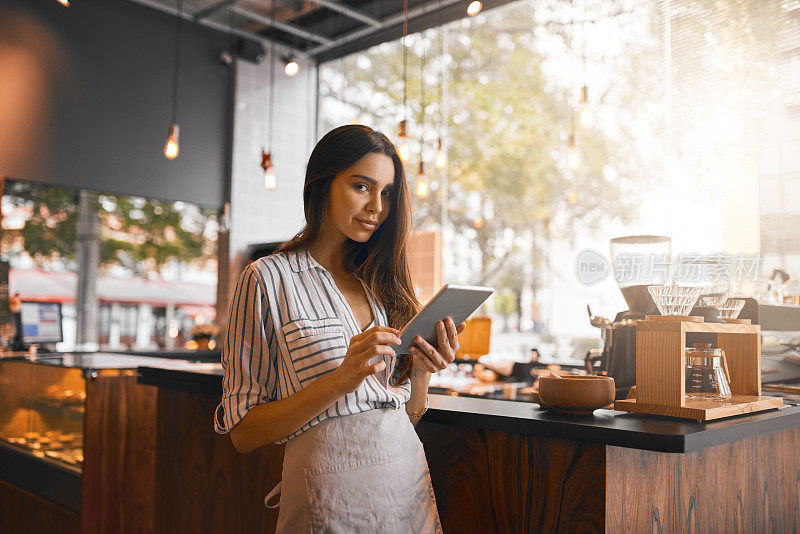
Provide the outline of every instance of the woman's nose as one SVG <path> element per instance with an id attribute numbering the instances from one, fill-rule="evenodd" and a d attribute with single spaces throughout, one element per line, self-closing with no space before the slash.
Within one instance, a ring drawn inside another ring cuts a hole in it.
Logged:
<path id="1" fill-rule="evenodd" d="M 376 213 L 380 213 L 382 208 L 381 198 L 380 193 L 376 195 L 372 195 L 369 202 L 367 206 L 367 210 Z"/>

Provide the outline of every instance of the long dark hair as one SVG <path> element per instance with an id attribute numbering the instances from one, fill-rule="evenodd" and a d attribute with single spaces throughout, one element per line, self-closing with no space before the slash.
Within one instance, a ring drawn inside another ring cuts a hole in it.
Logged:
<path id="1" fill-rule="evenodd" d="M 362 279 L 385 308 L 390 326 L 399 330 L 413 317 L 420 307 L 412 286 L 407 252 L 411 230 L 411 199 L 405 176 L 404 167 L 394 144 L 382 133 L 363 125 L 345 125 L 332 130 L 322 137 L 313 150 L 307 165 L 303 194 L 306 225 L 294 238 L 280 247 L 279 252 L 308 249 L 316 244 L 326 220 L 328 195 L 331 183 L 338 173 L 350 167 L 370 153 L 384 154 L 392 159 L 394 168 L 394 191 L 391 202 L 391 208 L 387 218 L 364 244 L 347 238 L 344 247 L 344 267 L 351 273 Z M 398 359 L 392 379 L 395 385 L 405 382 L 410 373 L 411 357 L 407 355 Z"/>

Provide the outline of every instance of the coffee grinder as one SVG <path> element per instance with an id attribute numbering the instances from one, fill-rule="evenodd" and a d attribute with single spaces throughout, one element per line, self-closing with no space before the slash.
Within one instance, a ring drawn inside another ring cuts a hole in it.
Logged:
<path id="1" fill-rule="evenodd" d="M 658 310 L 647 289 L 647 285 L 664 284 L 670 275 L 671 249 L 671 238 L 664 236 L 642 235 L 616 237 L 610 241 L 610 250 L 613 272 L 627 305 L 628 309 L 617 314 L 614 321 L 593 315 L 587 305 L 591 325 L 601 329 L 603 349 L 590 349 L 584 358 L 588 373 L 611 376 L 615 381 L 617 399 L 625 398 L 631 387 L 636 384 L 636 322 L 648 315 L 658 315 Z"/>

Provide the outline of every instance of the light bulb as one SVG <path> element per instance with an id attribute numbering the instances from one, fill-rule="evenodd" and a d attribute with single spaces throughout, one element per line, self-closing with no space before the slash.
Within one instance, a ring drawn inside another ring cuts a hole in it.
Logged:
<path id="1" fill-rule="evenodd" d="M 591 108 L 586 103 L 579 111 L 579 122 L 582 128 L 587 129 L 592 128 L 594 124 L 593 120 L 593 116 Z"/>
<path id="2" fill-rule="evenodd" d="M 441 138 L 438 141 L 438 148 L 437 153 L 435 159 L 435 169 L 443 169 L 447 164 L 447 155 L 443 148 L 443 144 Z"/>
<path id="3" fill-rule="evenodd" d="M 266 190 L 274 190 L 277 186 L 276 178 L 272 165 L 264 172 L 264 186 Z"/>
<path id="4" fill-rule="evenodd" d="M 421 158 L 420 158 L 418 175 L 417 180 L 416 189 L 416 193 L 418 197 L 423 198 L 427 197 L 429 189 L 426 175 L 424 169 L 424 164 Z"/>
<path id="5" fill-rule="evenodd" d="M 296 75 L 299 71 L 300 67 L 297 61 L 293 59 L 289 59 L 285 64 L 284 71 L 287 76 L 291 77 Z"/>
<path id="6" fill-rule="evenodd" d="M 267 153 L 262 147 L 262 158 L 261 167 L 264 172 L 264 186 L 266 190 L 274 190 L 277 186 L 276 176 L 275 176 L 272 163 L 271 162 L 271 153 Z"/>
<path id="7" fill-rule="evenodd" d="M 57 0 L 60 4 L 66 7 L 69 7 L 70 3 L 69 4 L 69 0 Z"/>
<path id="8" fill-rule="evenodd" d="M 467 14 L 470 16 L 474 16 L 478 14 L 482 9 L 482 2 L 476 0 L 469 3 L 467 10 Z"/>
<path id="9" fill-rule="evenodd" d="M 408 142 L 408 138 L 405 136 L 401 136 L 399 141 L 398 150 L 400 158 L 406 164 L 410 159 L 410 147 Z"/>
<path id="10" fill-rule="evenodd" d="M 576 143 L 574 134 L 570 134 L 569 139 L 567 161 L 569 168 L 575 170 L 580 166 L 581 160 L 581 156 Z"/>
<path id="11" fill-rule="evenodd" d="M 568 154 L 568 160 L 567 160 L 569 168 L 573 169 L 573 170 L 577 169 L 580 165 L 580 154 L 577 147 L 570 147 Z"/>
<path id="12" fill-rule="evenodd" d="M 484 224 L 484 221 L 482 217 L 477 217 L 474 221 L 473 223 L 475 228 L 478 229 L 482 228 Z"/>
<path id="13" fill-rule="evenodd" d="M 410 149 L 408 141 L 407 132 L 407 123 L 405 119 L 399 123 L 398 132 L 398 146 L 397 146 L 400 158 L 406 164 L 410 159 Z"/>
<path id="14" fill-rule="evenodd" d="M 428 185 L 426 180 L 424 176 L 418 177 L 418 179 L 416 186 L 416 192 L 417 196 L 421 198 L 425 198 L 428 194 Z"/>
<path id="15" fill-rule="evenodd" d="M 169 134 L 164 149 L 164 155 L 168 160 L 173 160 L 179 156 L 179 126 L 175 123 L 170 124 Z"/>

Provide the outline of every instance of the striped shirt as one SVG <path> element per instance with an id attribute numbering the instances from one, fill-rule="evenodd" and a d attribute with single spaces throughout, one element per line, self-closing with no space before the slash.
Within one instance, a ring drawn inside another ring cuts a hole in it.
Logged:
<path id="1" fill-rule="evenodd" d="M 253 406 L 287 397 L 306 387 L 317 378 L 337 368 L 343 360 L 351 337 L 361 332 L 351 308 L 330 274 L 305 250 L 278 253 L 259 259 L 248 266 L 238 280 L 232 301 L 227 332 L 222 349 L 223 384 L 222 399 L 215 415 L 215 430 L 219 433 L 229 432 Z M 355 392 L 347 394 L 330 407 L 306 423 L 300 429 L 275 443 L 284 443 L 327 418 L 353 414 L 377 408 L 400 409 L 411 396 L 410 380 L 395 388 L 389 383 L 396 356 L 381 356 L 387 362 L 384 371 L 368 376 Z M 388 326 L 387 313 L 362 280 L 376 325 Z"/>

